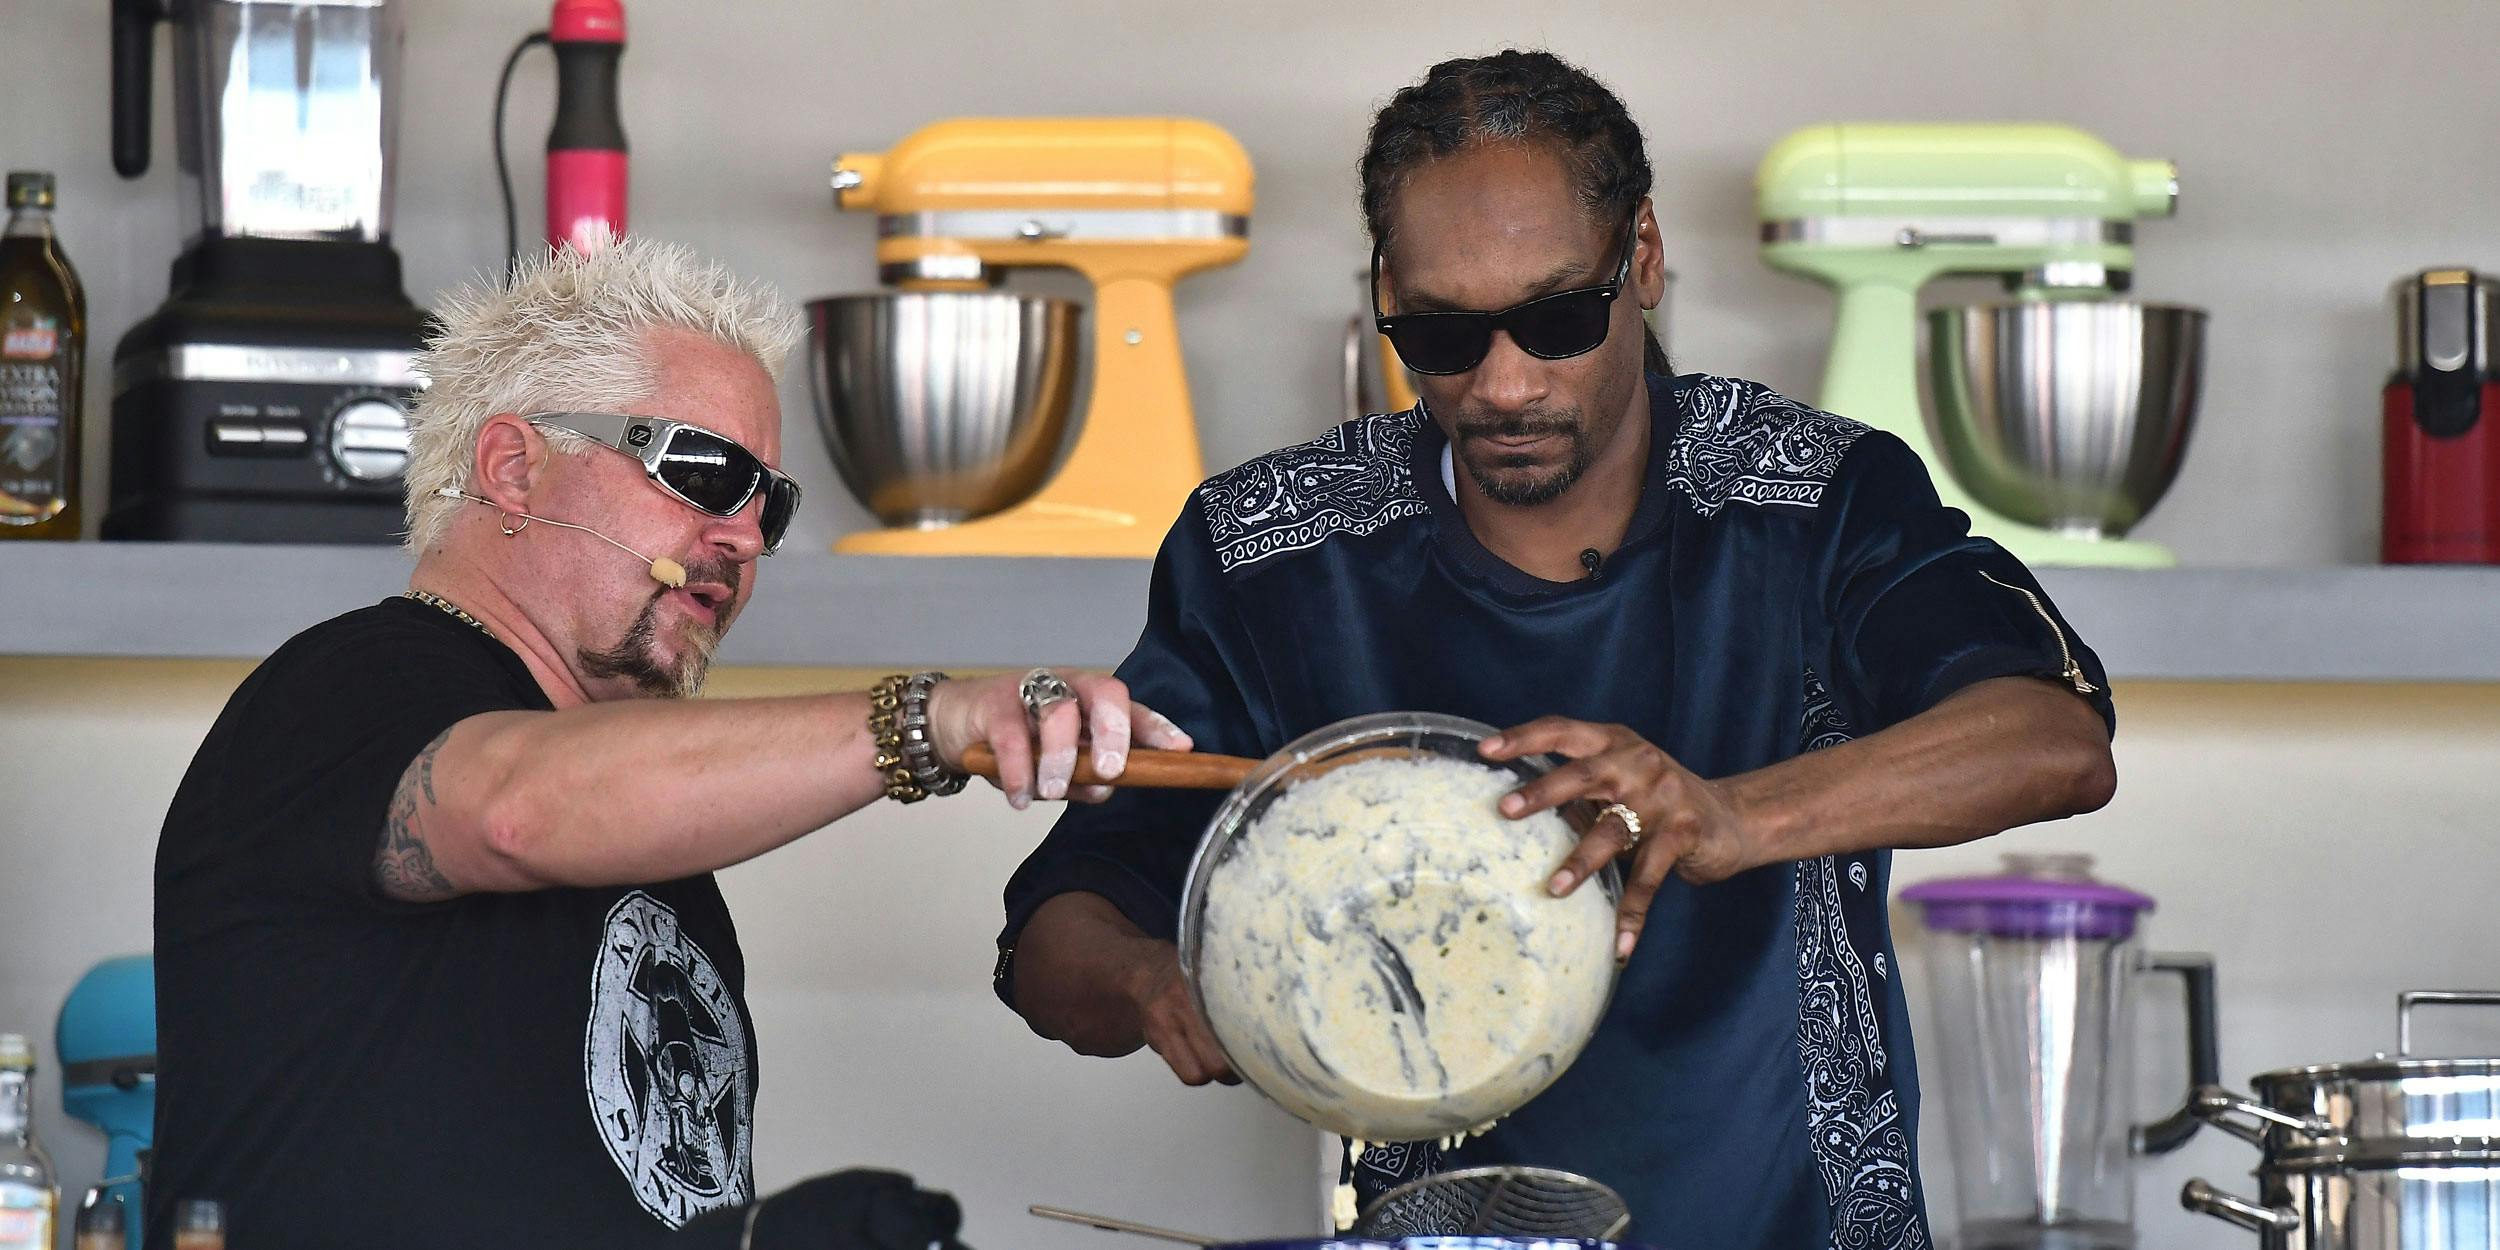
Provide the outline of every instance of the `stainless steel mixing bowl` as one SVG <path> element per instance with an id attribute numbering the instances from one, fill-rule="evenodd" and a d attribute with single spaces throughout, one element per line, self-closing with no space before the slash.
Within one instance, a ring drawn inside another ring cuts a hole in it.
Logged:
<path id="1" fill-rule="evenodd" d="M 1981 504 L 2019 522 L 2074 536 L 2113 537 L 2126 533 L 2159 501 L 2178 472 L 2199 399 L 2206 313 L 2198 309 L 2115 300 L 2034 301 L 1937 309 L 1929 314 L 1928 357 L 1933 415 L 1939 440 L 1956 480 Z"/>
<path id="2" fill-rule="evenodd" d="M 932 528 L 995 512 L 1024 499 L 1040 487 L 1060 450 L 1074 396 L 1080 308 L 1071 302 L 986 292 L 912 292 L 842 296 L 809 302 L 809 373 L 814 412 L 839 474 L 855 495 L 887 525 Z"/>

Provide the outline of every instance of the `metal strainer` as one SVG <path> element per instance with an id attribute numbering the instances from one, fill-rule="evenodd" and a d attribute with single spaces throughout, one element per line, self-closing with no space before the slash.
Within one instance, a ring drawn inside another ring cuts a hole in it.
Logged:
<path id="1" fill-rule="evenodd" d="M 1412 1236 L 1501 1236 L 1611 1240 L 1630 1223 L 1629 1209 L 1617 1193 L 1604 1184 L 1570 1172 L 1525 1166 L 1488 1166 L 1429 1175 L 1388 1191 L 1360 1216 L 1353 1230 L 1360 1237 L 1389 1240 Z"/>

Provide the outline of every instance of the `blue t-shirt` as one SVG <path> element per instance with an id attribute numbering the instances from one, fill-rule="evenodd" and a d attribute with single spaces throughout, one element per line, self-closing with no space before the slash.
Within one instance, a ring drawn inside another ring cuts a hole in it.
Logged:
<path id="1" fill-rule="evenodd" d="M 1548 713 L 1629 726 L 1704 778 L 1737 775 L 1907 720 L 1972 682 L 2020 674 L 2078 686 L 2111 718 L 2105 674 L 2020 563 L 1940 503 L 1922 464 L 1903 442 L 1742 380 L 1690 374 L 1648 379 L 1654 429 L 1641 498 L 1624 542 L 1591 579 L 1548 583 L 1504 563 L 1476 541 L 1448 492 L 1443 436 L 1419 411 L 1367 417 L 1209 479 L 1195 494 L 1159 552 L 1144 633 L 1118 675 L 1208 750 L 1258 757 L 1337 719 L 1391 710 L 1439 711 L 1508 727 Z M 1713 1250 L 1929 1246 L 1915 1159 L 1917 1080 L 1886 910 L 1890 854 L 1879 851 L 1766 866 L 1704 888 L 1668 879 L 1604 1019 L 1574 1066 L 1537 1098 L 1448 1156 L 1426 1145 L 1366 1152 L 1354 1175 L 1366 1198 L 1427 1169 L 1511 1162 L 1569 1169 L 1614 1186 L 1631 1206 L 1633 1238 Z M 1014 941 L 1036 907 L 1066 891 L 1101 894 L 1148 934 L 1172 937 L 1185 869 L 1219 796 L 1128 789 L 1103 805 L 1072 807 L 1008 884 L 998 991 L 1008 998 Z"/>

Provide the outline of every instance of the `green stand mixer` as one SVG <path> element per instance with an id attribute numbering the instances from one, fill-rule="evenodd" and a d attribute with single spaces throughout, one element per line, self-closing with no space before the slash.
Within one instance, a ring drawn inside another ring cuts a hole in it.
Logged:
<path id="1" fill-rule="evenodd" d="M 1973 528 L 2031 564 L 2160 567 L 2176 563 L 2167 548 L 2122 536 L 2158 501 L 2177 473 L 2198 400 L 2205 316 L 2201 310 L 2116 299 L 2131 284 L 2134 221 L 2173 214 L 2177 193 L 2176 169 L 2167 161 L 2127 159 L 2088 133 L 2055 124 L 1842 124 L 1809 127 L 1785 137 L 1764 157 L 1757 179 L 1763 257 L 1770 266 L 1828 284 L 1837 294 L 1836 323 L 1819 406 L 1905 439 L 1927 462 L 1943 502 L 1970 514 Z M 1941 307 L 1929 313 L 1926 352 L 1935 434 L 1922 415 L 1918 300 L 1921 288 L 1938 277 L 2000 276 L 2012 295 L 2003 303 Z"/>

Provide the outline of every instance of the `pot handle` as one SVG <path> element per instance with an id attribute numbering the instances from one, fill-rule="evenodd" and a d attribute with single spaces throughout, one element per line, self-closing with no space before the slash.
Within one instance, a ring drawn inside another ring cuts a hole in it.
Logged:
<path id="1" fill-rule="evenodd" d="M 2290 1233 L 2300 1228 L 2301 1218 L 2291 1211 L 2250 1202 L 2214 1188 L 2202 1179 L 2190 1179 L 2182 1189 L 2179 1201 L 2185 1209 L 2217 1218 L 2261 1234 L 2271 1232 Z"/>
<path id="2" fill-rule="evenodd" d="M 2212 957 L 2202 954 L 2152 954 L 2145 959 L 2145 970 L 2179 975 L 2187 1004 L 2188 1091 L 2179 1108 L 2157 1122 L 2136 1127 L 2132 1135 L 2136 1154 L 2163 1154 L 2183 1146 L 2200 1127 L 2199 1104 L 2201 1092 L 2220 1083 L 2218 1052 L 2215 972 Z"/>
<path id="3" fill-rule="evenodd" d="M 2411 1055 L 2411 1020 L 2414 1007 L 2422 1004 L 2500 1006 L 2500 991 L 2418 990 L 2408 990 L 2399 993 L 2398 1014 L 2398 1054 L 2399 1058 Z"/>
<path id="4" fill-rule="evenodd" d="M 2265 1146 L 2266 1125 L 2281 1127 L 2312 1137 L 2332 1137 L 2337 1135 L 2336 1125 L 2321 1117 L 2295 1115 L 2278 1110 L 2254 1099 L 2233 1093 L 2217 1085 L 2207 1085 L 2196 1090 L 2191 1105 L 2197 1118 L 2261 1148 Z M 2244 1124 L 2229 1117 L 2243 1115 L 2261 1123 L 2256 1125 Z"/>

